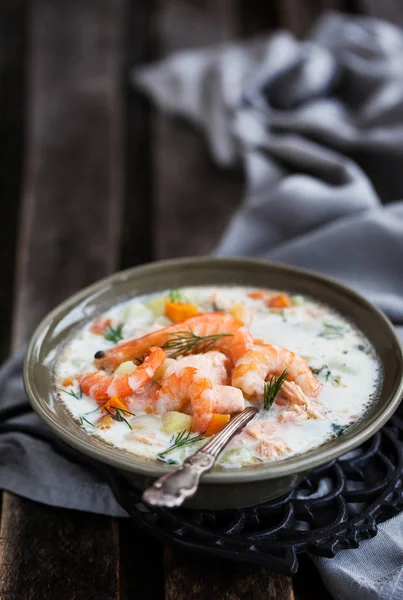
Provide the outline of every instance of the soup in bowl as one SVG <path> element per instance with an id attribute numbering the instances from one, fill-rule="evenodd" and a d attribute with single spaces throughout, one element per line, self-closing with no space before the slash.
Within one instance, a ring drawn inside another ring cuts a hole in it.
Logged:
<path id="1" fill-rule="evenodd" d="M 154 478 L 177 467 L 249 404 L 259 408 L 258 417 L 233 438 L 220 456 L 213 471 L 204 477 L 198 492 L 188 505 L 219 508 L 252 504 L 278 496 L 297 484 L 309 470 L 355 447 L 376 431 L 396 409 L 402 386 L 402 354 L 392 327 L 377 309 L 353 291 L 326 278 L 293 268 L 245 259 L 190 259 L 153 264 L 117 274 L 68 300 L 42 322 L 30 343 L 25 372 L 27 389 L 34 407 L 65 440 L 83 451 L 122 470 L 136 487 L 145 488 Z"/>

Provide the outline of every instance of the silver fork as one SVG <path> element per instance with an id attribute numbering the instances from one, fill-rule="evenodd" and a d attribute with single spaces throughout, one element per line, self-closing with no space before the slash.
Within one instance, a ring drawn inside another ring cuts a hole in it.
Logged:
<path id="1" fill-rule="evenodd" d="M 258 409 L 254 407 L 248 407 L 228 423 L 220 432 L 216 434 L 199 450 L 187 458 L 177 470 L 161 477 L 149 488 L 143 493 L 142 498 L 145 503 L 155 506 L 178 507 L 188 498 L 192 497 L 197 491 L 201 476 L 212 468 L 220 453 L 233 437 L 249 423 L 258 414 Z"/>

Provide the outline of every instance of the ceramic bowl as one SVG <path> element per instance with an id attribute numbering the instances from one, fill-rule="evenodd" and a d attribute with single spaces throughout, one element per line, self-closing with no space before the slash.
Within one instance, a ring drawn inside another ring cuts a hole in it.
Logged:
<path id="1" fill-rule="evenodd" d="M 24 371 L 25 386 L 33 408 L 60 438 L 80 451 L 119 470 L 136 488 L 145 489 L 156 478 L 172 470 L 172 466 L 140 458 L 108 445 L 103 441 L 87 434 L 67 413 L 57 396 L 53 378 L 54 368 L 60 348 L 76 330 L 115 303 L 136 295 L 195 285 L 240 285 L 280 289 L 310 296 L 334 308 L 357 326 L 373 344 L 382 362 L 383 374 L 383 386 L 377 398 L 361 420 L 353 425 L 345 434 L 301 455 L 296 455 L 279 462 L 234 470 L 215 470 L 205 475 L 197 493 L 188 503 L 189 507 L 223 509 L 258 504 L 282 495 L 298 484 L 312 469 L 344 454 L 358 446 L 375 433 L 391 416 L 398 406 L 403 388 L 403 363 L 401 347 L 390 322 L 375 306 L 351 289 L 335 281 L 304 270 L 258 260 L 248 259 L 195 258 L 191 259 L 179 259 L 153 263 L 117 273 L 79 292 L 58 306 L 40 324 L 31 338 L 26 357 Z"/>

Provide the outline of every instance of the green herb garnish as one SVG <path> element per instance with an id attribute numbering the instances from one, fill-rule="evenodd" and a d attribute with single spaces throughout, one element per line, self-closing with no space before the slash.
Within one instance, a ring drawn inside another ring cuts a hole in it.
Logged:
<path id="1" fill-rule="evenodd" d="M 317 375 L 321 374 L 322 370 L 326 368 L 328 368 L 327 365 L 324 364 L 319 368 L 310 367 L 311 372 L 316 375 Z"/>
<path id="2" fill-rule="evenodd" d="M 78 400 L 82 399 L 82 391 L 80 387 L 78 393 L 74 392 L 73 390 L 69 390 L 61 389 L 61 391 L 73 397 Z"/>
<path id="3" fill-rule="evenodd" d="M 165 455 L 174 450 L 178 448 L 191 445 L 203 439 L 204 439 L 204 435 L 200 434 L 194 437 L 190 437 L 191 435 L 191 431 L 186 429 L 181 431 L 172 437 L 170 441 L 170 445 L 167 450 L 164 451 L 157 454 L 157 458 L 164 461 Z"/>
<path id="4" fill-rule="evenodd" d="M 80 416 L 79 419 L 80 424 L 83 426 L 85 425 L 83 424 L 88 424 L 89 426 L 94 427 L 94 424 L 92 423 L 83 416 Z"/>
<path id="5" fill-rule="evenodd" d="M 286 368 L 278 378 L 273 374 L 268 382 L 264 386 L 264 391 L 263 404 L 264 410 L 269 410 L 273 403 L 275 398 L 279 392 L 288 374 Z"/>
<path id="6" fill-rule="evenodd" d="M 366 354 L 370 354 L 371 352 L 371 348 L 363 344 L 358 344 L 357 347 L 357 349 Z"/>
<path id="7" fill-rule="evenodd" d="M 341 326 L 332 324 L 327 322 L 323 322 L 323 330 L 319 335 L 319 337 L 323 337 L 327 339 L 333 339 L 342 338 L 344 335 L 344 328 Z"/>
<path id="8" fill-rule="evenodd" d="M 105 329 L 104 334 L 104 338 L 108 341 L 110 341 L 116 344 L 118 342 L 123 339 L 122 331 L 123 329 L 123 323 L 121 323 L 114 327 L 110 325 Z"/>
<path id="9" fill-rule="evenodd" d="M 109 407 L 115 410 L 115 414 L 110 410 L 107 408 L 105 408 L 106 412 L 112 417 L 112 419 L 118 422 L 125 422 L 128 426 L 131 430 L 132 428 L 130 424 L 124 416 L 124 414 L 128 414 L 132 416 L 136 416 L 135 414 L 125 409 L 120 408 L 113 406 Z"/>
<path id="10" fill-rule="evenodd" d="M 88 415 L 96 412 L 100 410 L 101 408 L 101 406 L 98 406 L 96 409 L 89 411 L 85 413 L 84 414 L 84 415 Z"/>
<path id="11" fill-rule="evenodd" d="M 290 297 L 292 302 L 294 306 L 300 306 L 304 304 L 305 304 L 306 301 L 304 296 L 300 295 L 291 295 Z"/>
<path id="12" fill-rule="evenodd" d="M 331 371 L 325 363 L 319 368 L 310 367 L 313 374 L 321 377 L 324 381 L 328 382 L 331 377 L 332 386 L 337 387 L 342 387 L 342 380 L 340 375 L 333 376 Z"/>
<path id="13" fill-rule="evenodd" d="M 168 297 L 170 302 L 177 303 L 186 302 L 186 300 L 185 298 L 178 289 L 172 289 L 170 292 Z"/>
<path id="14" fill-rule="evenodd" d="M 322 375 L 322 377 L 326 380 L 324 381 L 328 381 L 330 376 L 331 376 L 331 372 L 327 365 L 325 364 L 324 364 L 319 368 L 310 367 L 310 369 L 314 375 L 318 375 L 316 376 Z M 327 369 L 327 372 L 324 374 L 321 372 Z"/>
<path id="15" fill-rule="evenodd" d="M 169 356 L 174 358 L 191 354 L 207 352 L 216 344 L 218 340 L 224 337 L 232 336 L 232 334 L 218 334 L 207 336 L 199 336 L 191 331 L 182 331 L 171 334 L 171 339 L 166 342 L 161 348 L 168 351 Z"/>
<path id="16" fill-rule="evenodd" d="M 340 437 L 349 426 L 348 424 L 344 425 L 336 424 L 337 423 L 332 423 L 331 426 L 332 432 L 335 436 L 336 437 Z"/>

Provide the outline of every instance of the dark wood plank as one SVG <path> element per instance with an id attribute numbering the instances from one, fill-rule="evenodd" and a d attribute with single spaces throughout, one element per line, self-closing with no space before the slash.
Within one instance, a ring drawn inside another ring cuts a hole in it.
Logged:
<path id="1" fill-rule="evenodd" d="M 126 78 L 125 86 L 126 106 L 126 117 L 125 122 L 126 138 L 125 147 L 126 183 L 123 227 L 121 243 L 121 267 L 124 268 L 150 261 L 152 257 L 152 215 L 153 209 L 151 200 L 153 187 L 152 159 L 152 135 L 151 131 L 152 123 L 151 111 L 149 101 L 132 86 L 130 79 L 130 72 L 139 65 L 149 61 L 155 56 L 156 42 L 153 30 L 153 21 L 155 2 L 131 2 L 127 29 L 128 45 L 125 68 Z"/>
<path id="2" fill-rule="evenodd" d="M 163 544 L 158 541 L 136 527 L 127 519 L 120 519 L 119 524 L 120 552 L 120 600 L 165 600 L 164 588 Z"/>
<path id="3" fill-rule="evenodd" d="M 252 3 L 247 0 L 240 0 L 239 5 L 239 27 L 241 35 L 246 38 L 259 34 L 266 35 L 272 32 L 278 25 L 280 21 L 280 1 L 270 2 L 263 0 L 256 0 Z"/>
<path id="4" fill-rule="evenodd" d="M 165 555 L 165 565 L 167 573 L 166 600 L 204 600 L 208 599 L 225 600 L 294 600 L 291 578 L 273 572 L 263 567 L 256 567 L 209 558 L 193 557 L 193 561 L 184 552 L 167 548 Z"/>
<path id="5" fill-rule="evenodd" d="M 96 3 L 86 0 L 36 0 L 31 3 L 29 50 L 30 66 L 27 153 L 18 257 L 17 289 L 13 340 L 15 348 L 23 342 L 40 317 L 66 296 L 118 267 L 118 245 L 122 198 L 122 166 L 123 64 L 122 57 L 127 0 L 100 0 Z M 87 597 L 109 600 L 119 597 L 119 544 L 117 524 L 113 519 L 47 507 L 4 493 L 0 535 L 3 541 L 1 579 L 9 599 L 33 598 L 69 600 Z"/>
<path id="6" fill-rule="evenodd" d="M 32 328 L 45 313 L 68 295 L 114 270 L 118 266 L 122 197 L 122 156 L 123 100 L 122 89 L 124 28 L 123 9 L 127 0 L 100 0 L 96 5 L 89 0 L 61 0 L 56 4 L 50 0 L 37 0 L 32 3 L 30 30 L 31 37 L 27 156 L 21 226 L 18 249 L 17 290 L 13 337 L 16 346 L 26 339 Z"/>
<path id="7" fill-rule="evenodd" d="M 382 0 L 381 2 L 378 0 L 354 0 L 356 6 L 358 11 L 379 18 L 387 20 L 398 26 L 403 26 L 403 6 L 401 0 Z"/>
<path id="8" fill-rule="evenodd" d="M 154 186 L 154 257 L 161 258 L 188 255 L 199 255 L 209 253 L 219 237 L 231 213 L 241 201 L 243 185 L 241 176 L 226 172 L 214 165 L 200 134 L 187 124 L 176 121 L 160 113 L 156 113 L 154 119 L 154 137 L 153 160 L 155 181 Z M 238 15 L 233 11 L 235 3 L 227 0 L 218 3 L 213 0 L 199 2 L 175 1 L 164 0 L 160 4 L 155 26 L 162 56 L 181 48 L 202 46 L 223 41 L 232 37 L 236 31 Z"/>
<path id="9" fill-rule="evenodd" d="M 221 233 L 230 215 L 241 200 L 243 185 L 242 176 L 226 172 L 213 165 L 199 133 L 161 114 L 156 114 L 154 120 L 155 208 L 154 233 L 156 258 L 172 256 L 208 253 Z M 168 546 L 165 551 L 165 587 L 167 600 L 204 599 L 208 598 L 233 600 L 243 598 L 250 600 L 275 598 L 291 600 L 293 595 L 291 578 L 282 577 L 267 569 L 237 566 L 224 561 L 189 555 Z M 239 13 L 235 11 L 235 3 L 227 1 L 220 3 L 206 0 L 194 4 L 183 0 L 174 2 L 165 1 L 160 4 L 159 18 L 157 22 L 162 54 L 183 48 L 201 46 L 230 39 L 240 32 Z"/>
<path id="10" fill-rule="evenodd" d="M 50 507 L 8 494 L 4 494 L 1 528 L 2 541 L 0 558 L 1 564 L 1 598 L 21 600 L 53 599 L 79 600 L 86 598 L 108 599 L 117 598 L 118 564 L 116 552 L 118 542 L 117 522 L 107 517 Z"/>
<path id="11" fill-rule="evenodd" d="M 2 315 L 2 329 L 0 339 L 0 363 L 9 354 L 14 281 L 14 260 L 16 245 L 17 220 L 22 174 L 24 135 L 25 54 L 26 14 L 26 0 L 11 0 L 1 3 L 0 10 L 0 169 L 0 193 L 2 213 L 2 232 L 0 238 L 0 269 L 2 281 L 0 288 L 0 311 Z"/>
<path id="12" fill-rule="evenodd" d="M 311 559 L 308 556 L 304 555 L 299 558 L 300 565 L 298 572 L 293 578 L 293 587 L 295 596 L 295 600 L 332 600 L 332 597 L 325 587 L 320 576 Z"/>
<path id="13" fill-rule="evenodd" d="M 277 4 L 279 12 L 279 25 L 291 31 L 296 37 L 301 38 L 306 34 L 312 23 L 309 3 L 303 2 L 300 0 L 282 0 L 284 1 Z"/>
<path id="14" fill-rule="evenodd" d="M 278 22 L 277 26 L 280 26 L 291 31 L 296 37 L 301 38 L 305 37 L 316 23 L 319 17 L 323 15 L 326 11 L 355 12 L 360 12 L 360 4 L 364 5 L 367 0 L 309 0 L 305 1 L 297 0 L 276 0 L 276 5 L 278 17 Z"/>

